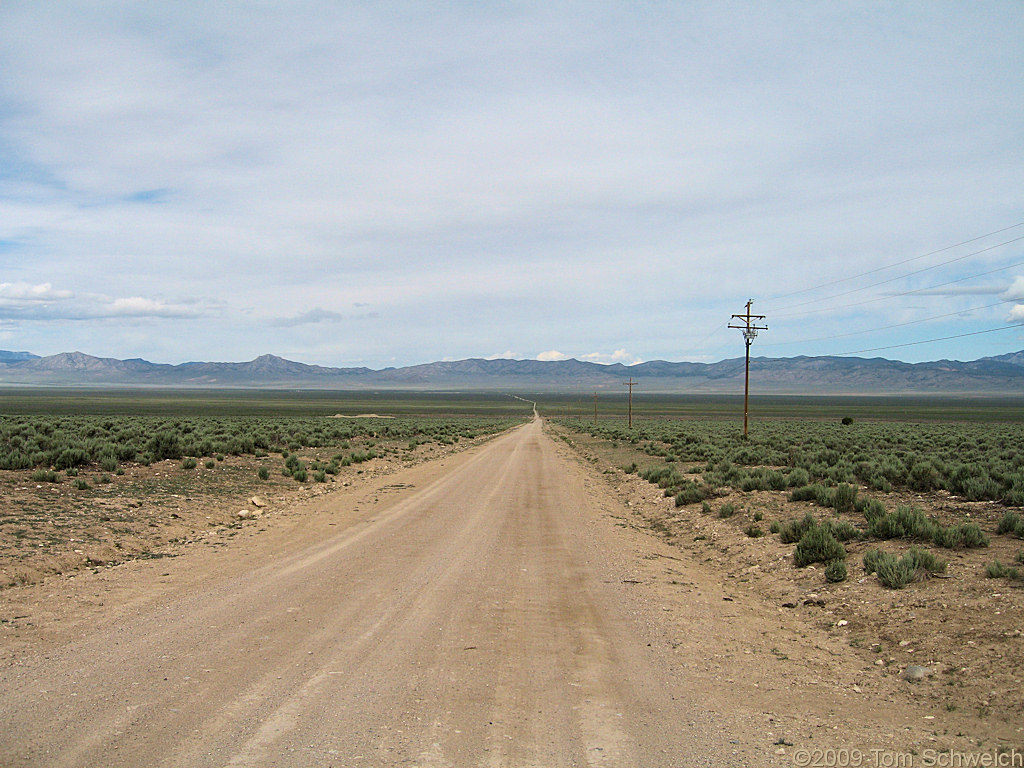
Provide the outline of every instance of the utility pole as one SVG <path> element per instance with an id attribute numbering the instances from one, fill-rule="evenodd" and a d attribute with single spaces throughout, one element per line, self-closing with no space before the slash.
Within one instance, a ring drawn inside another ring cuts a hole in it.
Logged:
<path id="1" fill-rule="evenodd" d="M 599 396 L 595 390 L 594 397 L 594 422 L 596 426 L 598 419 L 598 405 L 597 401 Z"/>
<path id="2" fill-rule="evenodd" d="M 744 338 L 746 351 L 745 378 L 744 411 L 744 439 L 748 438 L 748 415 L 750 347 L 759 330 L 768 330 L 767 326 L 758 326 L 751 321 L 764 320 L 765 316 L 751 314 L 752 299 L 746 303 L 746 314 L 733 314 L 731 319 L 743 321 L 744 325 L 737 325 L 729 324 L 728 328 L 740 329 Z"/>
<path id="3" fill-rule="evenodd" d="M 634 382 L 630 376 L 629 381 L 623 385 L 629 386 L 629 394 L 628 417 L 628 426 L 631 431 L 632 425 L 632 388 L 639 382 Z"/>

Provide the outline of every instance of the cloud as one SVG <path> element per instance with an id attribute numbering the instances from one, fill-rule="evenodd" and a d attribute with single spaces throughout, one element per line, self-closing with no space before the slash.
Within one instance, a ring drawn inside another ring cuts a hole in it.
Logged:
<path id="1" fill-rule="evenodd" d="M 621 363 L 625 365 L 633 365 L 642 362 L 642 360 L 630 354 L 624 349 L 619 349 L 610 354 L 594 352 L 583 355 L 580 359 L 590 362 L 605 364 Z"/>
<path id="2" fill-rule="evenodd" d="M 22 282 L 13 283 L 5 282 L 0 284 L 0 303 L 17 302 L 48 302 L 61 301 L 73 298 L 74 292 L 67 290 L 55 290 L 50 282 L 34 285 Z"/>
<path id="3" fill-rule="evenodd" d="M 136 296 L 137 297 L 116 298 L 111 301 L 97 304 L 92 310 L 88 312 L 88 316 L 96 318 L 131 317 L 142 318 L 146 317 L 159 318 L 188 318 L 201 316 L 203 312 L 200 308 L 178 304 L 170 304 L 162 301 Z"/>
<path id="4" fill-rule="evenodd" d="M 174 303 L 140 296 L 114 297 L 92 294 L 77 296 L 69 290 L 53 289 L 50 284 L 33 285 L 0 283 L 0 320 L 27 322 L 55 322 L 97 320 L 127 318 L 180 319 L 201 317 L 210 314 L 215 306 L 214 302 L 191 300 Z"/>
<path id="5" fill-rule="evenodd" d="M 1011 322 L 1017 322 L 1024 321 L 1024 304 L 1017 304 L 1010 311 L 1008 320 Z"/>
<path id="6" fill-rule="evenodd" d="M 484 360 L 498 360 L 503 359 L 512 360 L 517 359 L 518 355 L 510 350 L 506 350 L 505 352 L 492 354 L 485 357 Z"/>
<path id="7" fill-rule="evenodd" d="M 1017 276 L 1012 284 L 1005 292 L 1001 294 L 1001 298 L 1008 300 L 1024 300 L 1024 276 Z"/>
<path id="8" fill-rule="evenodd" d="M 380 316 L 376 312 L 348 315 L 328 310 L 321 307 L 316 307 L 309 310 L 290 317 L 283 317 L 273 320 L 272 324 L 279 327 L 293 327 L 303 325 L 337 322 L 352 320 L 374 319 Z"/>
<path id="9" fill-rule="evenodd" d="M 555 350 L 550 350 L 539 354 L 538 354 L 536 359 L 539 361 L 562 361 L 571 359 L 570 356 Z"/>

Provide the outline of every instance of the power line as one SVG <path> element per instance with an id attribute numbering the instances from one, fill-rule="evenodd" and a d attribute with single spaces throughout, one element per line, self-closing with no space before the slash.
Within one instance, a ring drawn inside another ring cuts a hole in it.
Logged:
<path id="1" fill-rule="evenodd" d="M 1024 239 L 1024 235 L 992 246 L 927 267 L 861 287 L 823 297 L 794 304 L 784 307 L 777 308 L 776 311 L 781 311 L 842 297 L 890 283 L 925 272 L 955 263 L 980 254 Z"/>
<path id="2" fill-rule="evenodd" d="M 1024 226 L 1024 221 L 1010 226 L 939 249 L 917 256 L 844 278 L 839 279 L 789 293 L 776 296 L 769 300 L 779 300 L 850 281 L 855 279 L 873 274 L 935 255 L 1016 228 Z"/>
<path id="3" fill-rule="evenodd" d="M 1020 323 L 1011 325 L 977 331 L 938 338 L 887 346 L 861 350 L 839 353 L 833 356 L 844 356 L 891 349 L 913 346 L 955 339 L 1018 328 L 1024 327 L 1024 323 Z"/>
<path id="4" fill-rule="evenodd" d="M 964 314 L 972 312 L 995 307 L 1008 303 L 1014 303 L 1014 300 L 1002 300 L 993 304 L 963 309 L 958 311 L 896 324 L 828 336 L 782 342 L 768 343 L 766 347 L 774 347 L 831 340 L 872 333 L 880 331 L 893 329 Z"/>
<path id="5" fill-rule="evenodd" d="M 779 315 L 777 317 L 783 318 L 798 317 L 828 310 L 844 309 L 861 306 L 879 301 L 922 293 L 951 285 L 986 276 L 1024 265 L 1024 261 L 1017 262 L 989 271 L 974 274 L 937 284 L 916 289 L 887 294 L 863 301 L 835 306 Z"/>

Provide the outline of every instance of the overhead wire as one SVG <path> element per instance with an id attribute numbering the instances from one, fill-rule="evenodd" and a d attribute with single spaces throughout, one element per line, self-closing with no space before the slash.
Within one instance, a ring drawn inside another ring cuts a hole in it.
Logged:
<path id="1" fill-rule="evenodd" d="M 792 292 L 771 297 L 769 301 L 783 299 L 839 284 L 880 272 L 899 266 L 926 258 L 974 242 L 1023 226 L 1024 222 L 1020 222 L 976 237 L 917 256 L 843 278 L 831 281 Z"/>
<path id="2" fill-rule="evenodd" d="M 943 262 L 861 287 L 853 289 L 847 291 L 778 308 L 774 311 L 783 311 L 849 295 L 894 282 L 961 261 L 980 254 L 1024 239 L 1024 235 Z"/>
<path id="3" fill-rule="evenodd" d="M 970 280 L 986 276 L 1024 265 L 1024 261 L 1020 261 L 995 269 L 975 274 L 933 285 L 915 289 L 887 294 L 859 302 L 786 314 L 774 314 L 773 319 L 797 317 L 828 310 L 834 310 L 851 308 L 899 297 L 923 293 Z"/>
<path id="4" fill-rule="evenodd" d="M 834 356 L 843 356 L 907 347 L 973 336 L 1024 327 L 1024 323 L 1018 323 L 1004 326 L 932 339 L 923 340 L 901 344 L 872 348 L 834 354 Z"/>
<path id="5" fill-rule="evenodd" d="M 880 331 L 903 327 L 965 314 L 995 307 L 1008 303 L 1013 303 L 1013 300 L 1005 299 L 994 303 L 982 306 L 968 308 L 948 313 L 895 324 L 827 336 L 783 342 L 773 342 L 760 345 L 764 347 L 772 347 L 785 346 L 802 343 L 808 343 L 822 341 L 826 341 L 853 336 L 863 335 Z"/>

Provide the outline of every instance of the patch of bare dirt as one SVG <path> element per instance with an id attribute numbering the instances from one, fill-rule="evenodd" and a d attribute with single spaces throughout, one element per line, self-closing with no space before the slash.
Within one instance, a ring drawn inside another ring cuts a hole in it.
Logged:
<path id="1" fill-rule="evenodd" d="M 225 455 L 222 460 L 200 459 L 194 469 L 185 469 L 180 461 L 160 461 L 149 466 L 130 464 L 120 474 L 84 467 L 77 478 L 66 478 L 57 483 L 32 481 L 32 471 L 0 471 L 0 589 L 32 583 L 51 575 L 112 566 L 128 560 L 174 556 L 182 546 L 199 541 L 220 546 L 238 534 L 243 525 L 267 525 L 278 511 L 303 499 L 313 498 L 350 484 L 356 478 L 391 474 L 399 469 L 470 447 L 488 437 L 446 445 L 418 445 L 410 452 L 402 442 L 375 441 L 375 449 L 382 457 L 338 469 L 338 475 L 328 475 L 326 483 L 298 482 L 280 473 L 285 462 L 279 454 L 262 457 Z M 297 453 L 304 462 L 329 461 L 336 449 L 306 449 Z M 268 480 L 259 480 L 259 469 L 268 469 Z M 260 507 L 251 503 L 253 495 L 261 498 Z M 353 440 L 352 448 L 361 449 L 360 440 Z M 78 480 L 89 487 L 78 488 Z"/>

